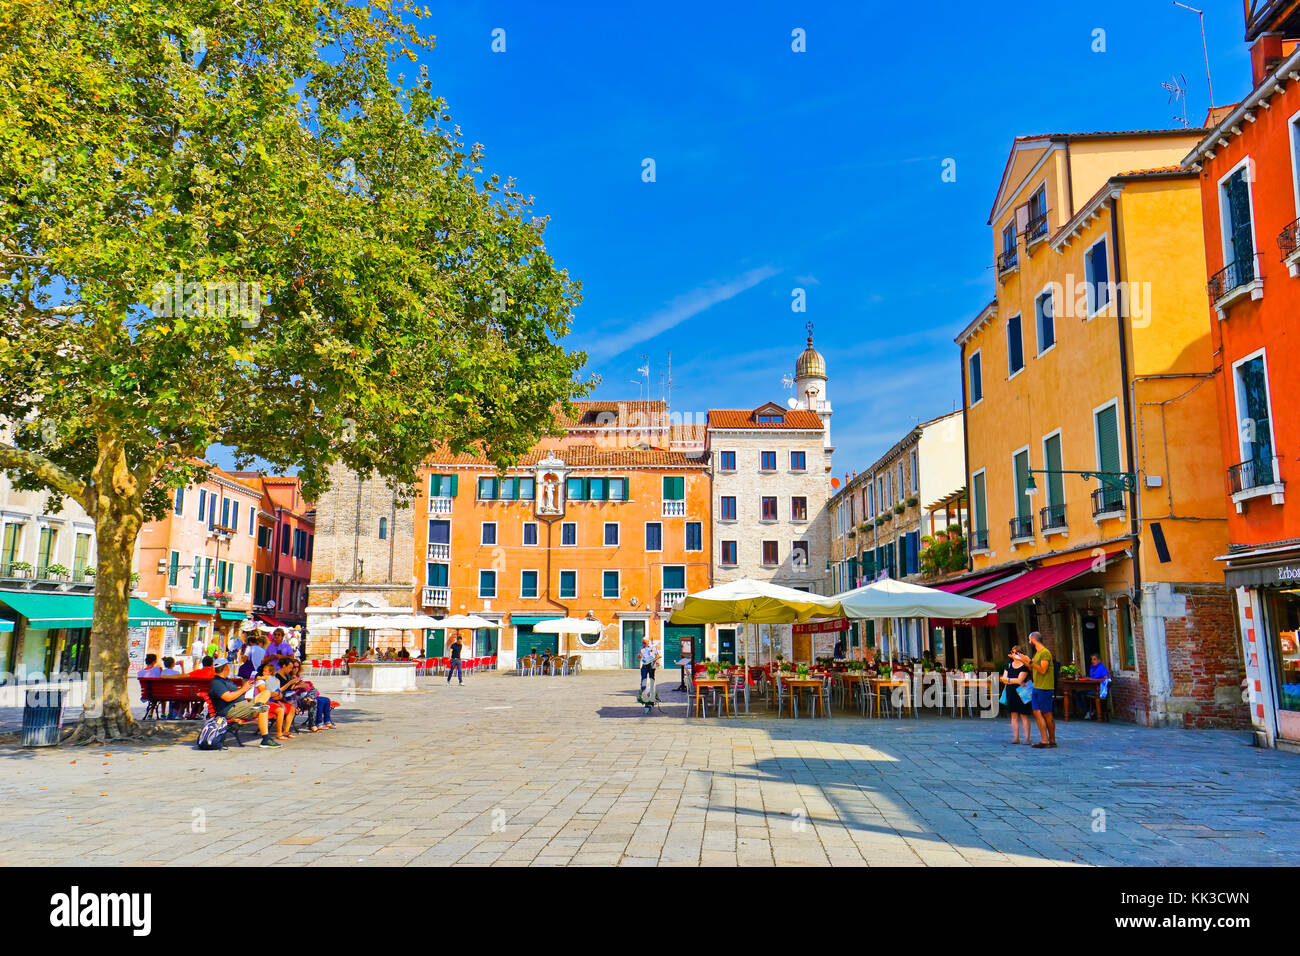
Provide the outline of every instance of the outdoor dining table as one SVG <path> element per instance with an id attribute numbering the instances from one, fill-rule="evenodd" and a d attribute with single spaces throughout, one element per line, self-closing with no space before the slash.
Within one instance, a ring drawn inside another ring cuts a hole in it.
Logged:
<path id="1" fill-rule="evenodd" d="M 1102 700 L 1100 692 L 1101 679 L 1087 678 L 1064 678 L 1060 680 L 1061 688 L 1063 695 L 1063 719 L 1069 722 L 1073 691 L 1093 692 L 1095 696 L 1096 716 L 1099 722 L 1102 718 Z"/>
<path id="2" fill-rule="evenodd" d="M 949 686 L 951 690 L 952 712 L 955 717 L 958 711 L 959 701 L 964 701 L 967 705 L 971 704 L 970 694 L 975 693 L 983 686 L 992 684 L 993 678 L 989 676 L 978 677 L 962 676 L 949 678 Z M 990 695 L 993 688 L 990 687 Z"/>
<path id="3" fill-rule="evenodd" d="M 879 677 L 870 679 L 870 683 L 876 698 L 876 713 L 880 712 L 880 704 L 886 693 L 897 687 L 903 687 L 906 691 L 907 701 L 906 705 L 912 709 L 914 716 L 916 716 L 916 710 L 911 694 L 911 682 L 905 674 L 896 674 L 890 678 Z"/>
<path id="4" fill-rule="evenodd" d="M 867 678 L 864 672 L 856 671 L 839 671 L 834 674 L 835 678 L 843 683 L 846 688 L 848 701 L 851 705 L 853 692 L 853 685 L 858 684 L 862 684 Z M 863 692 L 868 693 L 865 687 Z"/>
<path id="5" fill-rule="evenodd" d="M 703 716 L 703 705 L 702 688 L 719 689 L 723 692 L 724 702 L 723 713 L 725 714 L 730 704 L 729 690 L 730 684 L 730 679 L 725 677 L 707 678 L 709 677 L 694 679 L 695 693 L 695 713 Z"/>
<path id="6" fill-rule="evenodd" d="M 815 690 L 817 698 L 821 704 L 823 714 L 827 713 L 828 703 L 825 696 L 825 684 L 822 676 L 811 676 L 805 677 L 789 676 L 782 674 L 780 678 L 790 691 L 793 699 L 793 695 L 804 689 Z M 792 714 L 796 709 L 792 707 Z"/>

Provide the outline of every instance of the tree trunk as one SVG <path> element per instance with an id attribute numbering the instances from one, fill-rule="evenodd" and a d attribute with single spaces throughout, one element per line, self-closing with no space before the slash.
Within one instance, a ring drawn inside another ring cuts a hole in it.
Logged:
<path id="1" fill-rule="evenodd" d="M 115 452 L 103 444 L 93 478 L 97 505 L 95 512 L 97 553 L 93 618 L 90 639 L 90 660 L 85 705 L 78 724 L 69 741 L 77 743 L 102 743 L 142 735 L 132 716 L 129 693 L 128 616 L 132 569 L 136 542 L 144 519 L 134 478 L 126 467 L 125 456 Z"/>

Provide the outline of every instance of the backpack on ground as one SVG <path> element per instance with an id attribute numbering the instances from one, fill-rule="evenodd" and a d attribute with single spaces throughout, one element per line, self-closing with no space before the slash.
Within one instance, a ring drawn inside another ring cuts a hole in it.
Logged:
<path id="1" fill-rule="evenodd" d="M 228 729 L 228 722 L 224 717 L 213 716 L 206 719 L 199 733 L 197 744 L 199 750 L 219 750 L 223 748 L 223 742 Z"/>

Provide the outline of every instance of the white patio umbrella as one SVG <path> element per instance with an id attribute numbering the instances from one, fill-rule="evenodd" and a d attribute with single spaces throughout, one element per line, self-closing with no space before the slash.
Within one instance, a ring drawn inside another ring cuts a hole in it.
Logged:
<path id="1" fill-rule="evenodd" d="M 745 624 L 804 622 L 812 618 L 841 616 L 839 602 L 831 598 L 757 580 L 745 578 L 686 596 L 671 614 L 670 624 L 736 623 Z M 747 651 L 749 631 L 746 627 L 746 647 Z"/>
<path id="2" fill-rule="evenodd" d="M 539 622 L 532 629 L 533 633 L 576 634 L 598 634 L 602 632 L 603 626 L 600 621 L 567 617 L 556 619 L 550 619 Z"/>
<path id="3" fill-rule="evenodd" d="M 859 619 L 882 618 L 943 618 L 956 619 L 979 618 L 997 609 L 995 604 L 940 590 L 891 579 L 883 580 L 836 595 L 831 599 L 839 603 L 842 616 Z"/>

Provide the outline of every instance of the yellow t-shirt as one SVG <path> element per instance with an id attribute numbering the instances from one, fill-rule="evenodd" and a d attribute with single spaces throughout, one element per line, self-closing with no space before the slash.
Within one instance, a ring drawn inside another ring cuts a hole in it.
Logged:
<path id="1" fill-rule="evenodd" d="M 1054 690 L 1054 669 L 1052 665 L 1052 653 L 1044 647 L 1035 653 L 1032 659 L 1032 669 L 1033 685 L 1036 690 Z M 1047 661 L 1046 673 L 1040 673 L 1039 668 L 1042 661 Z"/>

